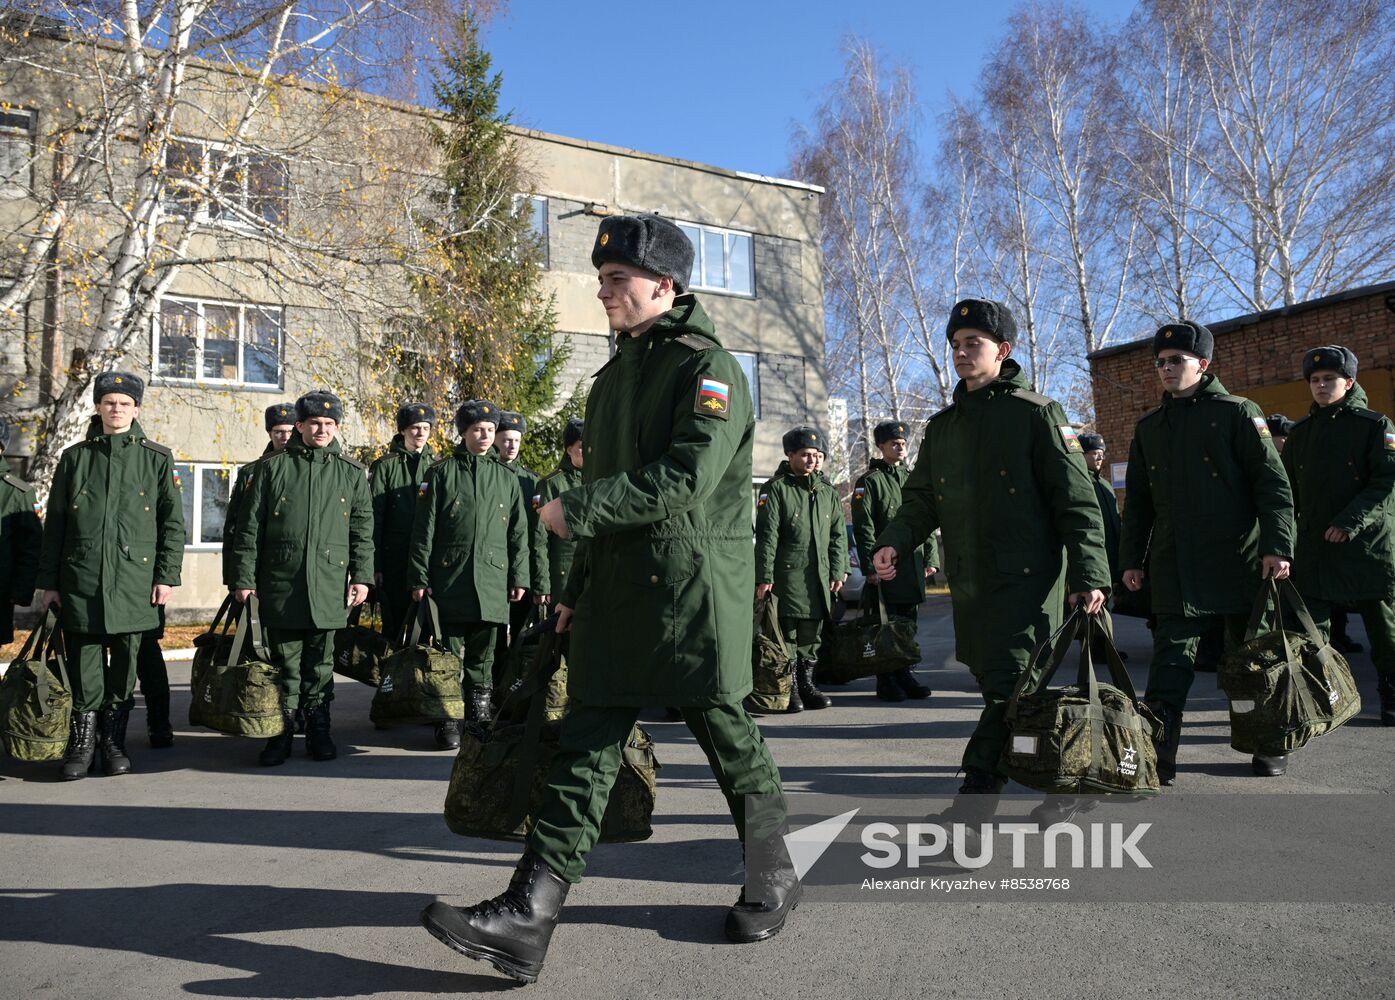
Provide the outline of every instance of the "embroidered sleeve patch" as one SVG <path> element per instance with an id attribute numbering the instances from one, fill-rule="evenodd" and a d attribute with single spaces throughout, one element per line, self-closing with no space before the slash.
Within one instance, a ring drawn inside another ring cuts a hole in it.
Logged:
<path id="1" fill-rule="evenodd" d="M 695 409 L 696 414 L 718 417 L 727 420 L 729 413 L 729 400 L 730 388 L 728 384 L 709 377 L 699 377 Z"/>
<path id="2" fill-rule="evenodd" d="M 853 490 L 852 501 L 857 502 L 862 501 L 865 497 L 866 491 L 865 487 L 858 486 Z"/>
<path id="3" fill-rule="evenodd" d="M 33 511 L 36 515 L 42 515 L 42 504 L 36 500 L 32 505 Z M 1395 435 L 1387 435 L 1387 447 L 1391 447 L 1390 443 L 1392 438 L 1395 438 Z"/>
<path id="4" fill-rule="evenodd" d="M 176 489 L 182 489 L 182 483 L 179 471 L 177 467 L 172 467 L 172 480 Z"/>
<path id="5" fill-rule="evenodd" d="M 419 483 L 418 494 L 418 498 L 424 498 L 427 494 L 429 490 L 429 481 L 423 481 Z"/>
<path id="6" fill-rule="evenodd" d="M 1386 432 L 1384 435 L 1384 446 L 1386 451 L 1395 451 L 1395 432 Z"/>
<path id="7" fill-rule="evenodd" d="M 758 507 L 762 508 L 766 506 L 768 502 L 768 496 L 765 492 L 758 495 Z"/>
<path id="8" fill-rule="evenodd" d="M 540 510 L 542 503 L 541 493 L 533 494 L 531 502 L 533 510 L 536 511 Z"/>
<path id="9" fill-rule="evenodd" d="M 1261 438 L 1271 438 L 1272 436 L 1267 425 L 1265 418 L 1257 416 L 1252 418 L 1252 422 Z"/>
<path id="10" fill-rule="evenodd" d="M 1068 452 L 1083 453 L 1083 449 L 1079 441 L 1076 433 L 1074 429 L 1067 425 L 1059 425 L 1058 430 Z"/>

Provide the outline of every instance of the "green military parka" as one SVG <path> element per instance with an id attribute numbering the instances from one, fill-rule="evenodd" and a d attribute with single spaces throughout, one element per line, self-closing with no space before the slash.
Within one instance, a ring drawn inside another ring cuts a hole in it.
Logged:
<path id="1" fill-rule="evenodd" d="M 375 561 L 376 571 L 384 575 L 384 587 L 395 591 L 407 589 L 408 556 L 418 504 L 417 497 L 430 469 L 439 460 L 428 443 L 420 454 L 413 454 L 405 447 L 403 435 L 399 433 L 393 437 L 387 453 L 374 461 L 369 467 L 370 490 L 373 504 Z"/>
<path id="2" fill-rule="evenodd" d="M 233 557 L 237 526 L 249 491 L 251 478 L 248 474 L 255 464 L 267 455 L 274 453 L 274 446 L 269 440 L 261 456 L 239 468 L 233 483 L 224 517 L 222 561 L 223 584 L 229 587 L 233 587 Z"/>
<path id="3" fill-rule="evenodd" d="M 27 482 L 6 471 L 0 478 L 0 580 L 5 584 L 0 591 L 0 643 L 8 643 L 12 638 L 14 606 L 28 606 L 33 599 L 42 545 L 43 526 L 40 518 L 36 492 Z"/>
<path id="4" fill-rule="evenodd" d="M 772 583 L 782 618 L 822 620 L 831 615 L 833 599 L 829 583 L 843 580 L 849 571 L 847 538 L 840 499 L 835 490 L 818 474 L 798 476 L 787 469 L 767 483 L 757 498 L 756 549 L 756 583 Z"/>
<path id="5" fill-rule="evenodd" d="M 536 592 L 541 592 L 538 588 L 544 586 L 548 578 L 547 561 L 546 553 L 535 544 L 540 528 L 537 516 L 538 507 L 533 504 L 539 481 L 537 474 L 523 466 L 517 458 L 511 463 L 505 463 L 500 458 L 500 465 L 517 477 L 525 506 L 526 522 L 526 544 L 529 553 L 528 557 L 530 589 Z"/>
<path id="6" fill-rule="evenodd" d="M 1119 543 L 1122 523 L 1115 491 L 1102 473 L 1091 472 L 1090 476 L 1100 510 L 1104 529 L 1104 542 L 1109 564 L 1111 580 L 1117 584 L 1123 571 L 1119 563 Z"/>
<path id="7" fill-rule="evenodd" d="M 856 480 L 850 500 L 854 538 L 862 571 L 868 580 L 881 588 L 884 600 L 891 605 L 911 605 L 923 603 L 925 599 L 925 571 L 927 566 L 938 566 L 940 562 L 939 546 L 933 534 L 912 552 L 898 552 L 898 574 L 892 581 L 878 583 L 872 579 L 872 558 L 878 536 L 896 515 L 902 503 L 902 492 L 912 472 L 904 462 L 894 467 L 880 457 L 870 461 L 867 472 Z"/>
<path id="8" fill-rule="evenodd" d="M 535 554 L 534 590 L 557 597 L 563 592 L 572 563 L 576 545 L 575 537 L 561 538 L 545 530 L 537 519 L 536 514 L 547 503 L 582 484 L 582 471 L 573 465 L 570 456 L 564 453 L 559 467 L 538 482 L 536 492 L 530 499 L 530 506 L 533 511 L 532 549 Z"/>

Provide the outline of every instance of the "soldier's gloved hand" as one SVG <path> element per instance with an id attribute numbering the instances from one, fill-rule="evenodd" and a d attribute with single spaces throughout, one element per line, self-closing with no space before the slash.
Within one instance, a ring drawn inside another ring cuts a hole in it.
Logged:
<path id="1" fill-rule="evenodd" d="M 1072 605 L 1083 605 L 1088 614 L 1098 613 L 1104 606 L 1106 598 L 1103 590 L 1096 589 L 1090 591 L 1071 594 L 1068 599 L 1068 603 Z"/>
<path id="2" fill-rule="evenodd" d="M 556 608 L 557 614 L 557 621 L 555 631 L 560 634 L 570 631 L 573 614 L 573 609 L 559 603 Z"/>
<path id="3" fill-rule="evenodd" d="M 897 554 L 895 549 L 889 545 L 876 550 L 873 556 L 873 569 L 877 578 L 889 581 L 895 579 L 896 575 Z"/>
<path id="4" fill-rule="evenodd" d="M 1266 579 L 1271 578 L 1278 580 L 1289 578 L 1292 565 L 1288 559 L 1275 555 L 1265 555 L 1262 561 L 1262 577 Z"/>
<path id="5" fill-rule="evenodd" d="M 239 603 L 246 603 L 251 596 L 255 596 L 255 589 L 237 589 L 233 591 L 233 598 Z"/>
<path id="6" fill-rule="evenodd" d="M 538 519 L 545 529 L 563 539 L 568 538 L 570 534 L 566 524 L 560 498 L 555 498 L 542 506 L 538 511 Z"/>
<path id="7" fill-rule="evenodd" d="M 773 583 L 757 583 L 755 592 L 757 600 L 765 598 L 770 593 L 773 588 Z"/>
<path id="8" fill-rule="evenodd" d="M 152 606 L 165 606 L 172 593 L 173 588 L 165 584 L 155 584 L 152 590 L 151 601 Z"/>
<path id="9" fill-rule="evenodd" d="M 526 592 L 524 588 L 520 587 L 509 588 L 508 597 L 509 603 L 515 603 L 521 600 Z"/>
<path id="10" fill-rule="evenodd" d="M 360 584 L 356 583 L 349 586 L 347 596 L 347 606 L 351 608 L 363 604 L 368 595 L 369 589 L 366 584 Z"/>
<path id="11" fill-rule="evenodd" d="M 1143 570 L 1133 569 L 1123 571 L 1122 577 L 1122 581 L 1127 588 L 1132 592 L 1137 592 L 1142 588 L 1145 577 Z"/>
<path id="12" fill-rule="evenodd" d="M 52 606 L 56 606 L 61 608 L 62 604 L 60 593 L 55 590 L 45 590 L 42 594 L 40 606 L 41 610 L 46 611 Z"/>

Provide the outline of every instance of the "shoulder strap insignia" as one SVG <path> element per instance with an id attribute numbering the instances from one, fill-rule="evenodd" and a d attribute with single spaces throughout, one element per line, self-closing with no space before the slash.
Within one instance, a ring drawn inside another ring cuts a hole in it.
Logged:
<path id="1" fill-rule="evenodd" d="M 1009 394 L 1015 397 L 1022 399 L 1038 406 L 1044 406 L 1052 404 L 1053 400 L 1048 397 L 1027 389 L 1021 388 L 1016 388 Z"/>
<path id="2" fill-rule="evenodd" d="M 366 471 L 366 466 L 362 463 L 340 452 L 336 454 L 339 459 L 362 471 Z"/>
<path id="3" fill-rule="evenodd" d="M 34 487 L 19 477 L 12 473 L 6 472 L 3 476 L 3 481 L 13 486 L 21 492 L 35 492 Z"/>
<path id="4" fill-rule="evenodd" d="M 1246 398 L 1229 394 L 1218 394 L 1201 397 L 1203 398 L 1235 405 L 1241 405 L 1249 401 Z"/>
<path id="5" fill-rule="evenodd" d="M 1148 411 L 1139 418 L 1138 423 L 1141 423 L 1163 412 L 1164 407 L 1161 404 Z"/>
<path id="6" fill-rule="evenodd" d="M 1350 412 L 1358 416 L 1376 423 L 1380 423 L 1385 419 L 1382 413 L 1365 408 L 1352 407 Z"/>
<path id="7" fill-rule="evenodd" d="M 173 458 L 173 453 L 170 449 L 147 438 L 142 438 L 140 442 L 141 446 L 160 454 Z"/>
<path id="8" fill-rule="evenodd" d="M 954 410 L 956 404 L 952 403 L 946 406 L 931 416 L 929 419 L 933 420 L 937 419 Z"/>
<path id="9" fill-rule="evenodd" d="M 689 333 L 673 338 L 673 342 L 683 345 L 696 352 L 706 351 L 720 346 L 708 338 L 696 333 Z"/>

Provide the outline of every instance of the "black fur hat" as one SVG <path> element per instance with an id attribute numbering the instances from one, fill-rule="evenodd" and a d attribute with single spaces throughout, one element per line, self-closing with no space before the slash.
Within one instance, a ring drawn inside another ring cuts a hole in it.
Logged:
<path id="1" fill-rule="evenodd" d="M 144 384 L 142 379 L 133 373 L 121 371 L 104 371 L 97 376 L 93 388 L 93 403 L 100 403 L 103 397 L 110 393 L 122 393 L 132 398 L 136 406 L 140 406 L 143 398 Z"/>
<path id="2" fill-rule="evenodd" d="M 497 426 L 498 432 L 511 431 L 516 431 L 522 434 L 527 432 L 527 420 L 520 412 L 500 410 L 500 419 Z"/>
<path id="3" fill-rule="evenodd" d="M 476 423 L 485 422 L 494 423 L 497 427 L 501 418 L 501 410 L 492 402 L 485 400 L 470 400 L 460 406 L 455 415 L 455 422 L 458 432 L 463 436 L 467 428 Z"/>
<path id="4" fill-rule="evenodd" d="M 1266 422 L 1267 427 L 1272 437 L 1287 437 L 1291 432 L 1295 423 L 1282 414 L 1272 414 L 1267 417 Z"/>
<path id="5" fill-rule="evenodd" d="M 1164 349 L 1175 349 L 1189 353 L 1209 361 L 1212 357 L 1214 349 L 1214 336 L 1204 325 L 1189 321 L 1180 321 L 1161 326 L 1155 334 L 1153 342 L 1153 353 L 1155 357 Z"/>
<path id="6" fill-rule="evenodd" d="M 906 423 L 898 421 L 887 421 L 877 425 L 874 429 L 874 443 L 878 445 L 900 438 L 909 439 L 909 430 Z"/>
<path id="7" fill-rule="evenodd" d="M 584 429 L 584 420 L 577 418 L 570 418 L 564 429 L 562 438 L 564 447 L 569 447 L 583 439 Z"/>
<path id="8" fill-rule="evenodd" d="M 685 233 L 671 221 L 651 214 L 633 216 L 616 216 L 601 220 L 591 258 L 593 266 L 599 269 L 604 263 L 613 262 L 628 264 L 657 275 L 672 277 L 676 293 L 685 293 L 691 275 L 695 248 Z"/>
<path id="9" fill-rule="evenodd" d="M 1082 451 L 1086 452 L 1105 449 L 1105 441 L 1102 435 L 1096 434 L 1082 434 L 1077 437 Z"/>
<path id="10" fill-rule="evenodd" d="M 1303 357 L 1302 369 L 1305 380 L 1318 370 L 1327 370 L 1336 372 L 1348 379 L 1355 379 L 1358 368 L 1357 357 L 1353 352 L 1339 345 L 1329 345 L 1308 350 Z"/>
<path id="11" fill-rule="evenodd" d="M 784 452 L 788 454 L 807 448 L 822 450 L 826 441 L 815 427 L 804 425 L 793 428 L 782 436 L 782 444 Z"/>
<path id="12" fill-rule="evenodd" d="M 992 300 L 980 299 L 966 299 L 956 303 L 951 310 L 946 329 L 946 337 L 950 339 L 957 330 L 967 328 L 980 330 L 993 336 L 1001 342 L 1014 343 L 1017 331 L 1014 318 L 1008 306 Z"/>
<path id="13" fill-rule="evenodd" d="M 343 403 L 337 395 L 326 390 L 314 390 L 303 395 L 297 400 L 295 406 L 297 421 L 303 421 L 318 417 L 326 417 L 342 424 L 344 415 Z"/>
<path id="14" fill-rule="evenodd" d="M 292 424 L 296 423 L 296 404 L 292 402 L 281 402 L 267 407 L 264 412 L 264 428 L 269 433 L 275 426 Z"/>
<path id="15" fill-rule="evenodd" d="M 400 406 L 396 415 L 396 423 L 397 431 L 401 432 L 413 424 L 424 422 L 434 425 L 438 422 L 436 413 L 430 405 L 423 402 L 407 402 Z"/>

